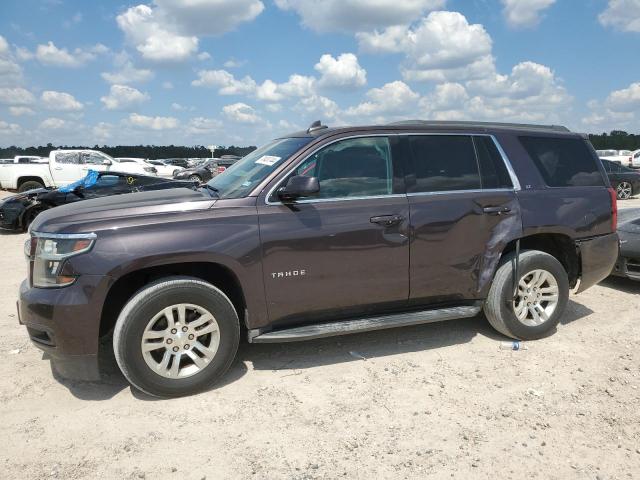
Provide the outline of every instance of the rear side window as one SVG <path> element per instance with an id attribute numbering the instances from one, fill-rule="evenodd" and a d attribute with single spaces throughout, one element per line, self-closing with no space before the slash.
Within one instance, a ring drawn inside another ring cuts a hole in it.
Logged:
<path id="1" fill-rule="evenodd" d="M 409 177 L 407 187 L 409 193 L 466 190 L 481 189 L 480 175 L 475 153 L 473 141 L 471 136 L 455 135 L 418 135 L 408 137 L 413 156 L 415 179 Z"/>
<path id="2" fill-rule="evenodd" d="M 584 141 L 577 138 L 563 138 L 522 136 L 519 139 L 540 172 L 546 184 L 551 187 L 588 186 L 604 186 L 604 181 L 595 159 Z"/>
<path id="3" fill-rule="evenodd" d="M 79 153 L 77 152 L 60 152 L 55 154 L 55 158 L 56 162 L 60 163 L 71 164 L 80 164 Z"/>
<path id="4" fill-rule="evenodd" d="M 474 139 L 481 175 L 482 189 L 514 188 L 507 169 L 503 160 L 492 138 L 485 136 L 476 136 Z"/>

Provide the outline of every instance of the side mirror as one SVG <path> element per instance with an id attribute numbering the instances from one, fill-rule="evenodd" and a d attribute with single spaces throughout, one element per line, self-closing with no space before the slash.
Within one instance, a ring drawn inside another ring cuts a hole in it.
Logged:
<path id="1" fill-rule="evenodd" d="M 281 201 L 286 202 L 291 202 L 301 197 L 310 197 L 318 194 L 320 190 L 319 182 L 317 177 L 301 176 L 293 176 L 288 181 L 286 185 L 278 190 L 277 194 Z"/>
<path id="2" fill-rule="evenodd" d="M 112 165 L 112 161 L 108 159 L 106 159 L 103 161 L 103 165 L 107 166 L 111 166 Z"/>

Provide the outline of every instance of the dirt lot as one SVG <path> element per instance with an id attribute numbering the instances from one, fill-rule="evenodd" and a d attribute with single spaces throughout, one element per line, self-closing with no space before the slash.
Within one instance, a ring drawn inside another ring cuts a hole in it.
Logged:
<path id="1" fill-rule="evenodd" d="M 334 478 L 489 478 L 626 479 L 640 476 L 640 283 L 611 279 L 572 299 L 558 332 L 547 339 L 528 343 L 529 350 L 516 352 L 499 350 L 500 336 L 493 332 L 483 317 L 290 345 L 241 345 L 238 361 L 220 387 L 193 397 L 168 401 L 155 400 L 130 390 L 111 359 L 103 383 L 76 383 L 55 379 L 39 350 L 31 346 L 15 315 L 16 290 L 26 271 L 22 251 L 25 234 L 4 234 L 0 236 L 1 263 L 0 296 L 0 357 L 4 366 L 0 371 L 0 455 L 2 478 L 134 478 L 219 479 L 224 478 L 291 479 Z M 620 206 L 640 205 L 640 199 Z"/>

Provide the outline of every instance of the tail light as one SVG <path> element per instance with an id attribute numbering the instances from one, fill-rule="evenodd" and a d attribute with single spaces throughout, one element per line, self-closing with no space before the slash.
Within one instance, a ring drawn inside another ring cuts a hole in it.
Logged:
<path id="1" fill-rule="evenodd" d="M 224 166 L 218 166 L 217 169 L 217 173 L 219 174 L 225 171 L 226 169 L 226 167 Z"/>
<path id="2" fill-rule="evenodd" d="M 618 214 L 617 199 L 616 190 L 611 187 L 607 189 L 610 195 L 612 210 L 612 221 L 611 219 L 612 230 L 614 233 L 617 229 L 617 220 Z"/>

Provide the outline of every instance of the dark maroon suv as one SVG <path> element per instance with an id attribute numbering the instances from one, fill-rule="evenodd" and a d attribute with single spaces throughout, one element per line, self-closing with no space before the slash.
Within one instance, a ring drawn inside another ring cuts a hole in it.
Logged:
<path id="1" fill-rule="evenodd" d="M 112 332 L 115 357 L 124 375 L 136 387 L 154 396 L 179 396 L 199 391 L 219 380 L 234 360 L 242 330 L 250 342 L 286 342 L 474 316 L 482 312 L 500 333 L 517 339 L 536 339 L 553 332 L 565 309 L 571 288 L 580 293 L 610 274 L 617 257 L 616 196 L 592 147 L 583 137 L 562 127 L 505 124 L 426 122 L 414 121 L 382 126 L 327 128 L 316 123 L 309 130 L 280 138 L 251 153 L 197 191 L 185 189 L 130 194 L 81 202 L 48 210 L 35 219 L 25 250 L 29 263 L 29 277 L 20 287 L 19 316 L 34 343 L 48 353 L 61 375 L 84 379 L 98 379 L 99 338 Z"/>

